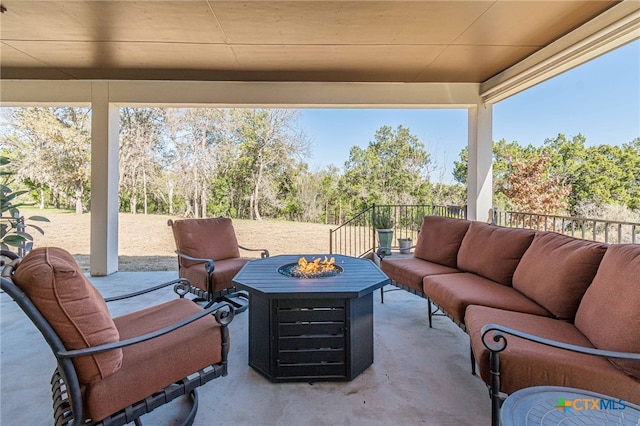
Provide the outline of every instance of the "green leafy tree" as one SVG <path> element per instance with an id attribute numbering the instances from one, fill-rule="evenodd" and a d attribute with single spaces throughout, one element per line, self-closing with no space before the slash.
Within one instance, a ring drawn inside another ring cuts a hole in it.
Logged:
<path id="1" fill-rule="evenodd" d="M 130 212 L 136 214 L 139 197 L 142 196 L 143 213 L 148 214 L 149 194 L 154 191 L 150 186 L 155 182 L 154 177 L 161 173 L 161 165 L 156 159 L 154 153 L 158 151 L 156 147 L 161 143 L 161 138 L 164 127 L 164 110 L 159 108 L 120 108 L 120 148 L 119 152 L 120 160 L 119 189 L 120 187 L 121 198 L 128 198 Z"/>
<path id="2" fill-rule="evenodd" d="M 623 149 L 617 146 L 602 145 L 587 148 L 588 160 L 578 168 L 578 176 L 575 183 L 574 201 L 593 201 L 599 204 L 616 204 L 629 205 L 631 200 L 627 182 L 633 179 L 634 172 L 625 168 L 623 162 Z"/>
<path id="3" fill-rule="evenodd" d="M 298 127 L 297 121 L 299 112 L 295 110 L 279 109 L 243 109 L 233 111 L 235 122 L 235 136 L 239 144 L 240 154 L 238 164 L 245 172 L 242 181 L 249 185 L 249 215 L 251 219 L 261 220 L 261 202 L 274 205 L 278 203 L 277 197 L 280 193 L 276 187 L 278 183 L 277 175 L 286 169 L 285 165 L 294 162 L 299 158 L 306 156 L 308 152 L 308 140 Z"/>
<path id="4" fill-rule="evenodd" d="M 581 134 L 569 138 L 559 133 L 556 138 L 546 139 L 541 147 L 521 146 L 516 142 L 497 141 L 493 144 L 494 204 L 501 208 L 513 209 L 533 208 L 532 204 L 511 197 L 515 180 L 538 179 L 538 185 L 546 178 L 547 184 L 565 189 L 553 193 L 556 197 L 570 188 L 563 203 L 567 202 L 567 208 L 571 214 L 580 214 L 585 210 L 584 206 L 624 206 L 631 210 L 640 208 L 639 184 L 640 180 L 640 138 L 622 145 L 602 145 L 587 147 L 586 138 Z M 454 177 L 459 183 L 467 184 L 468 149 L 464 148 L 461 152 L 459 161 L 455 161 Z M 543 169 L 535 165 L 543 158 L 544 164 Z M 527 173 L 542 173 L 533 177 Z M 515 184 L 524 188 L 525 182 Z"/>
<path id="5" fill-rule="evenodd" d="M 508 177 L 511 172 L 511 161 L 528 161 L 536 158 L 540 154 L 540 150 L 532 146 L 523 147 L 515 141 L 509 142 L 504 139 L 502 139 L 492 144 L 493 170 L 493 191 L 494 197 L 493 204 L 501 208 L 509 209 L 515 206 L 504 193 L 508 185 Z M 454 168 L 453 175 L 456 181 L 466 186 L 468 183 L 468 147 L 464 147 L 459 154 L 459 161 L 454 161 Z"/>
<path id="6" fill-rule="evenodd" d="M 363 207 L 372 203 L 385 204 L 410 204 L 415 203 L 422 183 L 428 180 L 428 169 L 431 159 L 422 142 L 406 128 L 401 125 L 394 130 L 389 126 L 382 126 L 376 133 L 373 139 L 365 149 L 355 146 L 351 148 L 349 158 L 345 165 L 345 186 L 350 189 L 349 194 Z"/>
<path id="7" fill-rule="evenodd" d="M 579 203 L 584 194 L 579 194 L 578 191 L 581 185 L 580 180 L 580 170 L 588 160 L 588 151 L 586 147 L 586 139 L 581 133 L 569 139 L 563 134 L 559 134 L 555 139 L 548 138 L 544 142 L 545 153 L 548 153 L 550 160 L 549 166 L 551 173 L 563 177 L 566 184 L 571 186 L 572 190 L 568 196 L 568 202 L 571 210 L 574 211 L 574 207 Z"/>
<path id="8" fill-rule="evenodd" d="M 25 221 L 36 221 L 49 222 L 48 218 L 41 216 L 32 216 L 25 219 L 21 214 L 19 208 L 27 204 L 19 201 L 19 197 L 27 193 L 27 190 L 15 191 L 9 186 L 14 183 L 15 172 L 9 169 L 11 162 L 8 157 L 0 156 L 0 236 L 0 248 L 4 250 L 11 250 L 11 248 L 17 248 L 18 254 L 24 255 L 27 248 L 33 241 L 32 235 L 27 231 L 27 227 L 31 228 L 44 235 L 44 231 L 41 228 Z"/>
<path id="9" fill-rule="evenodd" d="M 227 139 L 226 111 L 219 109 L 197 109 L 168 109 L 166 119 L 167 123 L 166 134 L 172 149 L 166 154 L 170 164 L 173 187 L 183 199 L 186 208 L 185 216 L 206 217 L 211 185 L 217 175 L 221 163 L 218 157 L 219 152 Z"/>
<path id="10" fill-rule="evenodd" d="M 4 141 L 13 153 L 13 157 L 19 179 L 28 180 L 36 185 L 44 185 L 50 188 L 54 198 L 62 197 L 64 201 L 75 205 L 76 214 L 82 213 L 88 200 L 87 190 L 89 186 L 90 166 L 90 110 L 86 108 L 15 108 L 11 114 L 11 126 L 12 132 L 4 137 Z"/>

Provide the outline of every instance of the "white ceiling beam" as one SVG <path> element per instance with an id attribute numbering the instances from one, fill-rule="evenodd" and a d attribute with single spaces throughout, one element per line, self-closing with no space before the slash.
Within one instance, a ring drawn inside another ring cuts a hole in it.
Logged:
<path id="1" fill-rule="evenodd" d="M 287 107 L 394 108 L 465 108 L 477 105 L 479 100 L 477 83 L 333 83 L 299 82 L 237 82 L 121 81 L 108 81 L 110 103 L 129 106 L 238 107 Z M 89 105 L 91 100 L 91 81 L 3 80 L 0 89 L 0 106 L 52 105 Z"/>
<path id="2" fill-rule="evenodd" d="M 485 103 L 494 103 L 505 99 L 619 47 L 640 38 L 640 1 L 624 1 L 596 18 L 527 58 L 480 85 L 480 95 Z"/>
<path id="3" fill-rule="evenodd" d="M 463 107 L 477 104 L 479 85 L 475 83 L 333 83 L 307 82 L 134 82 L 112 84 L 111 94 L 113 101 L 125 104 L 198 106 L 267 107 L 337 107 L 360 108 L 396 107 L 400 108 L 446 108 Z"/>
<path id="4" fill-rule="evenodd" d="M 19 80 L 0 80 L 0 106 L 22 107 L 35 106 L 89 106 L 91 101 L 91 95 L 92 85 L 91 81 L 69 80 L 65 81 Z"/>

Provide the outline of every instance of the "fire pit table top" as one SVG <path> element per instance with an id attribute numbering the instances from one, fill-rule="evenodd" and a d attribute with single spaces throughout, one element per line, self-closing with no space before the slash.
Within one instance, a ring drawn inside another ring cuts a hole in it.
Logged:
<path id="1" fill-rule="evenodd" d="M 237 289 L 261 293 L 270 298 L 278 298 L 285 295 L 289 298 L 312 298 L 335 297 L 335 293 L 340 293 L 341 297 L 350 298 L 361 297 L 390 283 L 389 279 L 372 260 L 339 255 L 321 254 L 300 254 L 296 255 L 280 255 L 249 261 L 232 280 Z M 342 268 L 342 272 L 334 276 L 311 278 L 303 278 L 284 275 L 278 271 L 282 266 L 295 263 L 303 256 L 310 261 L 317 258 L 334 257 L 336 265 Z"/>

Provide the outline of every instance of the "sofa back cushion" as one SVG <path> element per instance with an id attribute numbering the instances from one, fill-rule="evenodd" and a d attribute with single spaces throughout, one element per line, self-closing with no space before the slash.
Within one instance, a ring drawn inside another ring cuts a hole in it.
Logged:
<path id="1" fill-rule="evenodd" d="M 640 244 L 614 244 L 608 248 L 601 262 L 596 275 L 581 301 L 575 319 L 575 326 L 599 349 L 626 352 L 640 353 Z M 640 362 L 610 358 L 610 362 L 640 381 Z"/>
<path id="2" fill-rule="evenodd" d="M 35 249 L 26 256 L 17 267 L 13 276 L 13 281 L 25 293 L 46 319 L 58 335 L 68 350 L 80 349 L 119 341 L 120 337 L 103 298 L 82 272 L 74 258 L 65 250 L 53 247 Z M 80 383 L 94 383 L 118 371 L 122 364 L 122 349 L 116 349 L 105 352 L 73 359 Z"/>
<path id="3" fill-rule="evenodd" d="M 606 251 L 606 245 L 600 243 L 578 239 L 553 232 L 539 232 L 535 236 L 531 245 L 524 254 L 515 271 L 513 278 L 513 287 L 548 310 L 558 319 L 573 321 L 581 299 L 596 274 L 599 265 Z"/>
<path id="4" fill-rule="evenodd" d="M 230 218 L 222 218 L 194 219 L 177 220 L 173 224 L 173 229 L 177 250 L 182 253 L 192 257 L 201 258 L 207 258 L 216 260 L 240 257 L 237 238 Z M 182 259 L 182 265 L 186 267 L 198 263 Z"/>
<path id="5" fill-rule="evenodd" d="M 530 245 L 535 235 L 535 231 L 524 229 L 506 228 L 475 221 L 470 224 L 469 228 L 462 241 L 457 260 L 458 269 L 479 275 L 504 285 L 511 286 L 514 272 L 522 256 Z"/>
<path id="6" fill-rule="evenodd" d="M 471 222 L 466 220 L 435 216 L 425 216 L 423 221 L 414 252 L 414 257 L 450 267 L 456 268 L 458 252 L 463 238 L 467 231 Z"/>

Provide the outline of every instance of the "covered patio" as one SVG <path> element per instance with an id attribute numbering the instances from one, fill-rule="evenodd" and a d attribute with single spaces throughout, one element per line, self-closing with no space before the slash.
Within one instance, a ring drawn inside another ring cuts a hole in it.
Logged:
<path id="1" fill-rule="evenodd" d="M 2 106 L 84 105 L 92 107 L 91 274 L 98 277 L 118 271 L 118 134 L 119 106 L 151 106 L 393 108 L 456 108 L 468 110 L 468 218 L 485 221 L 492 203 L 492 105 L 502 100 L 640 37 L 640 3 L 633 0 L 512 2 L 508 1 L 374 1 L 297 2 L 275 1 L 244 2 L 203 0 L 195 1 L 114 2 L 110 1 L 2 1 L 0 77 Z"/>
<path id="2" fill-rule="evenodd" d="M 434 320 L 434 328 L 427 327 L 426 300 L 404 291 L 386 292 L 384 304 L 380 304 L 380 294 L 376 291 L 374 295 L 374 364 L 350 382 L 272 383 L 248 366 L 248 313 L 237 315 L 230 325 L 231 345 L 229 360 L 229 375 L 199 388 L 200 405 L 193 425 L 303 425 L 473 425 L 490 423 L 490 400 L 486 386 L 479 377 L 471 375 L 468 356 L 469 344 L 467 335 L 445 317 Z M 52 422 L 51 396 L 49 381 L 56 362 L 41 335 L 8 296 L 0 297 L 2 333 L 0 420 L 1 424 L 46 425 Z M 105 297 L 118 295 L 177 278 L 177 272 L 120 272 L 106 277 L 92 277 L 92 281 Z M 116 316 L 176 297 L 170 288 L 126 301 L 109 303 L 112 315 Z M 181 401 L 177 400 L 143 417 L 144 425 L 173 425 L 184 413 L 180 411 Z"/>
<path id="3" fill-rule="evenodd" d="M 468 110 L 468 219 L 486 221 L 492 204 L 492 107 L 496 103 L 640 37 L 640 2 L 634 0 L 512 1 L 213 1 L 35 1 L 1 0 L 0 106 L 89 106 L 92 110 L 91 228 L 91 279 L 105 298 L 176 278 L 177 272 L 130 273 L 118 272 L 118 189 L 119 110 L 120 106 L 331 108 L 453 108 Z M 484 383 L 469 371 L 469 337 L 447 318 L 439 317 L 429 329 L 425 300 L 403 291 L 388 292 L 382 305 L 378 291 L 374 295 L 375 363 L 351 382 L 325 383 L 271 383 L 247 366 L 247 315 L 238 315 L 231 324 L 230 374 L 200 389 L 200 407 L 194 424 L 403 424 L 465 425 L 488 424 L 492 416 L 489 395 Z M 41 336 L 8 297 L 0 298 L 2 333 L 0 424 L 51 424 L 49 377 L 56 363 Z M 175 296 L 169 289 L 131 302 L 113 302 L 110 308 L 114 317 Z M 152 412 L 147 424 L 173 424 L 173 408 Z"/>

